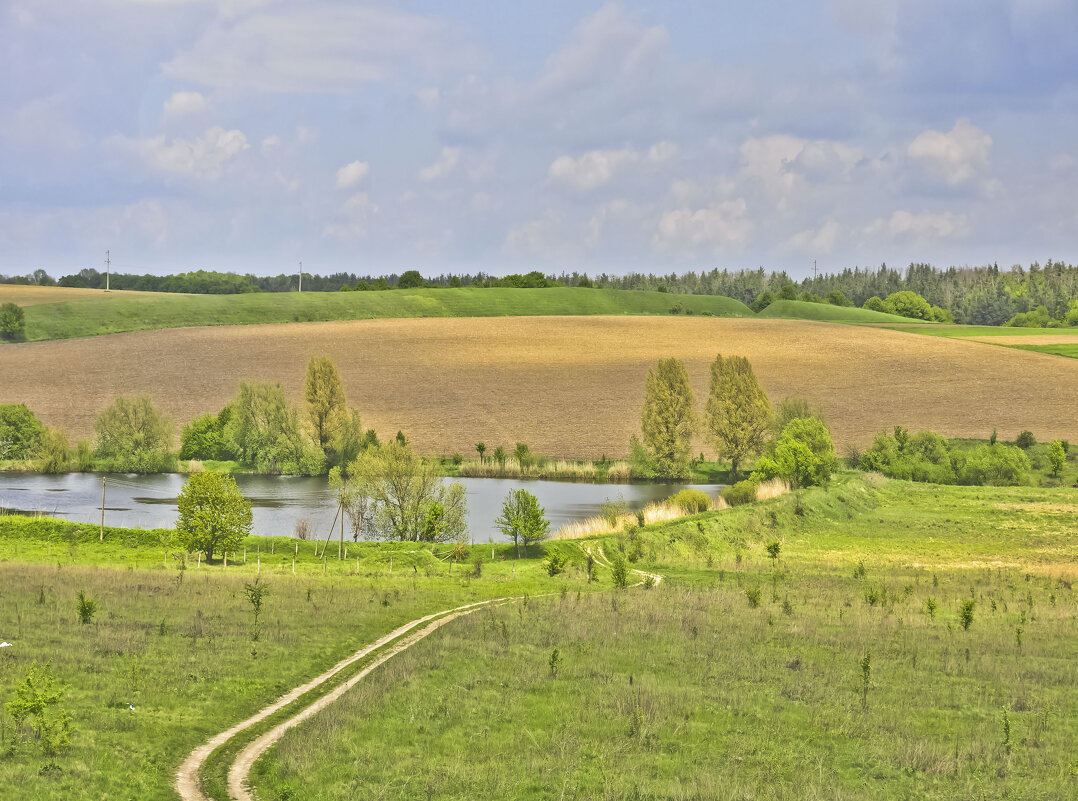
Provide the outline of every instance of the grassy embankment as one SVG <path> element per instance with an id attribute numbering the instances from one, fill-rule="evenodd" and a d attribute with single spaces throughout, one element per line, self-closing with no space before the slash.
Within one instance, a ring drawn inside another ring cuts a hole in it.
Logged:
<path id="1" fill-rule="evenodd" d="M 173 799 L 173 773 L 191 749 L 399 625 L 427 613 L 486 598 L 587 589 L 578 564 L 583 555 L 575 546 L 552 544 L 578 559 L 567 574 L 551 579 L 541 565 L 541 549 L 533 548 L 529 558 L 514 563 L 511 546 L 483 546 L 473 547 L 467 560 L 450 568 L 445 545 L 347 543 L 348 559 L 337 561 L 337 542 L 331 542 L 325 563 L 315 556 L 316 543 L 283 538 L 249 538 L 246 565 L 241 550 L 231 555 L 226 569 L 220 559 L 199 568 L 193 555 L 181 571 L 182 557 L 164 555 L 159 533 L 106 528 L 102 543 L 95 527 L 55 521 L 0 517 L 0 638 L 14 645 L 0 650 L 0 700 L 7 701 L 33 661 L 50 662 L 59 682 L 69 687 L 63 703 L 73 719 L 72 749 L 53 760 L 42 756 L 31 741 L 13 749 L 12 718 L 0 710 L 0 797 L 47 799 Z M 252 611 L 243 588 L 255 578 L 261 548 L 261 579 L 269 584 L 258 641 L 252 639 Z M 79 624 L 75 599 L 80 590 L 98 604 L 93 624 Z M 219 786 L 224 767 L 219 765 L 208 786 Z M 483 558 L 481 577 L 472 576 L 474 558 Z M 291 567 L 298 546 L 296 574 Z"/>
<path id="2" fill-rule="evenodd" d="M 1078 578 L 1077 490 L 950 488 L 844 477 L 829 489 L 651 527 L 636 536 L 605 540 L 608 556 L 623 547 L 643 567 L 669 577 L 659 587 L 598 596 L 564 594 L 558 599 L 490 610 L 461 621 L 391 662 L 330 709 L 289 733 L 255 768 L 255 785 L 262 799 L 430 798 L 841 798 L 846 799 L 1073 798 L 1078 791 L 1076 661 L 1078 657 L 1078 601 L 1071 582 Z M 966 601 L 974 601 L 972 624 L 964 630 L 959 612 Z M 779 541 L 781 556 L 772 564 L 764 547 Z"/>
<path id="3" fill-rule="evenodd" d="M 463 288 L 334 293 L 260 293 L 237 295 L 188 295 L 139 293 L 129 298 L 124 292 L 98 293 L 91 299 L 41 303 L 25 307 L 27 341 L 73 338 L 130 331 L 210 325 L 236 325 L 385 318 L 587 315 L 666 315 L 676 302 L 692 314 L 722 317 L 753 317 L 752 310 L 737 300 L 718 296 L 674 295 L 659 292 L 576 288 L 527 289 L 498 288 L 478 289 Z M 18 287 L 0 286 L 0 301 L 19 302 Z"/>

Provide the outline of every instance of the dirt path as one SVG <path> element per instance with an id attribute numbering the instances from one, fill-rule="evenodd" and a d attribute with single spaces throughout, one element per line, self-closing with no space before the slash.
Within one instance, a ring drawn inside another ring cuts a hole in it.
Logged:
<path id="1" fill-rule="evenodd" d="M 214 737 L 194 750 L 180 766 L 173 786 L 183 801 L 211 801 L 202 792 L 198 773 L 210 754 L 239 733 L 264 720 L 311 690 L 324 683 L 344 669 L 406 634 L 422 624 L 436 621 L 419 632 L 399 643 L 342 686 L 305 709 L 297 715 L 256 740 L 241 752 L 241 758 L 271 733 L 279 731 L 274 739 L 267 741 L 262 750 L 252 754 L 246 763 L 246 768 L 236 780 L 242 796 L 232 787 L 240 757 L 229 771 L 229 791 L 233 798 L 244 799 L 252 798 L 242 786 L 252 762 L 287 729 L 325 706 L 383 662 L 431 633 L 446 622 L 483 606 L 507 600 L 500 598 L 475 603 L 427 615 L 403 625 L 335 665 L 323 674 L 296 688 L 256 714 Z"/>
<path id="2" fill-rule="evenodd" d="M 495 598 L 433 613 L 405 624 L 348 657 L 314 679 L 296 688 L 256 714 L 215 736 L 192 752 L 179 768 L 173 786 L 183 801 L 212 801 L 200 790 L 199 771 L 210 755 L 236 735 L 264 720 L 332 678 L 342 670 L 382 649 L 372 662 L 351 678 L 284 721 L 254 739 L 239 752 L 228 771 L 227 782 L 229 798 L 235 801 L 256 801 L 247 786 L 250 772 L 255 762 L 289 730 L 333 703 L 356 684 L 389 659 L 420 641 L 447 623 L 485 606 L 508 602 L 512 598 Z M 582 545 L 583 550 L 607 569 L 611 567 L 600 545 L 596 547 L 596 554 L 592 554 L 591 545 Z M 650 576 L 657 586 L 663 580 L 661 575 L 633 569 L 641 578 L 640 585 Z"/>

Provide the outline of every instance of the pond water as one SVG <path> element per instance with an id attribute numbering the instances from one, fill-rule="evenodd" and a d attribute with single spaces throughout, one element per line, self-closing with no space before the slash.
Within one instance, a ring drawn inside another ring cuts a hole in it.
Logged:
<path id="1" fill-rule="evenodd" d="M 135 475 L 0 473 L 0 510 L 34 513 L 95 525 L 101 520 L 102 477 L 105 481 L 105 525 L 135 528 L 172 528 L 178 516 L 176 498 L 186 477 L 179 474 Z M 446 480 L 461 482 L 466 488 L 470 533 L 474 542 L 501 541 L 503 537 L 493 524 L 509 489 L 524 488 L 538 497 L 554 532 L 567 522 L 595 516 L 604 500 L 621 498 L 634 510 L 691 486 L 715 494 L 721 485 L 638 484 L 590 484 L 529 480 L 466 478 Z M 336 496 L 324 477 L 261 476 L 237 474 L 237 485 L 253 505 L 253 534 L 268 536 L 292 536 L 300 518 L 311 520 L 313 538 L 326 538 L 336 512 Z"/>

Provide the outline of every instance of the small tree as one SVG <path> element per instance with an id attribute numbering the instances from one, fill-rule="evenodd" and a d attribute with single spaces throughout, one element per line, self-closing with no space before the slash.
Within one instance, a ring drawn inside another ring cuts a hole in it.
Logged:
<path id="1" fill-rule="evenodd" d="M 760 454 L 766 441 L 771 414 L 771 404 L 765 392 L 759 384 L 747 358 L 739 356 L 724 357 L 719 354 L 711 366 L 710 394 L 706 406 L 706 424 L 720 458 L 730 458 L 733 477 L 737 478 L 739 464 Z"/>
<path id="2" fill-rule="evenodd" d="M 549 522 L 545 517 L 545 512 L 535 496 L 523 489 L 509 490 L 504 502 L 501 515 L 494 522 L 505 536 L 512 538 L 519 559 L 521 543 L 527 552 L 527 545 L 546 539 L 549 535 Z"/>
<path id="3" fill-rule="evenodd" d="M 1047 457 L 1050 467 L 1052 476 L 1058 478 L 1062 473 L 1066 464 L 1066 454 L 1062 441 L 1056 440 L 1049 443 L 1047 447 Z"/>
<path id="4" fill-rule="evenodd" d="M 269 593 L 268 585 L 262 583 L 260 577 L 257 577 L 253 583 L 245 583 L 244 590 L 245 596 L 252 607 L 253 615 L 253 623 L 251 631 L 251 639 L 258 642 L 260 635 L 260 615 L 263 602 L 265 595 Z"/>
<path id="5" fill-rule="evenodd" d="M 642 433 L 644 442 L 655 456 L 659 469 L 669 477 L 686 477 L 690 471 L 691 438 L 696 426 L 695 399 L 684 363 L 674 358 L 662 360 L 646 374 L 645 397 L 641 419 Z"/>
<path id="6" fill-rule="evenodd" d="M 76 609 L 80 623 L 86 625 L 91 624 L 96 613 L 96 603 L 85 595 L 84 591 L 80 591 L 77 596 Z"/>
<path id="7" fill-rule="evenodd" d="M 533 463 L 533 456 L 529 447 L 526 443 L 521 442 L 517 442 L 514 451 L 514 455 L 522 471 L 526 471 Z"/>
<path id="8" fill-rule="evenodd" d="M 130 397 L 121 397 L 101 413 L 95 422 L 96 442 L 96 455 L 107 462 L 110 468 L 118 471 L 144 473 L 158 472 L 166 468 L 175 457 L 170 451 L 173 429 L 173 422 L 156 408 L 146 394 Z"/>
<path id="9" fill-rule="evenodd" d="M 1036 443 L 1036 439 L 1033 433 L 1027 430 L 1019 433 L 1016 439 L 1016 446 L 1024 450 L 1027 450 L 1033 447 Z"/>
<path id="10" fill-rule="evenodd" d="M 40 664 L 33 662 L 21 683 L 15 689 L 13 697 L 5 705 L 6 712 L 13 718 L 16 731 L 28 721 L 34 739 L 44 755 L 50 758 L 70 745 L 70 731 L 71 717 L 60 704 L 67 688 L 57 685 L 50 663 Z"/>
<path id="11" fill-rule="evenodd" d="M 25 404 L 1 404 L 0 409 L 0 460 L 20 460 L 29 459 L 36 455 L 44 440 L 46 433 L 45 427 Z"/>
<path id="12" fill-rule="evenodd" d="M 483 442 L 479 442 L 475 444 L 475 448 L 479 455 L 481 463 L 485 462 L 485 458 L 486 444 Z"/>
<path id="13" fill-rule="evenodd" d="M 23 339 L 25 331 L 25 317 L 23 309 L 14 303 L 9 302 L 0 304 L 0 338 L 11 341 Z"/>
<path id="14" fill-rule="evenodd" d="M 624 557 L 620 554 L 615 554 L 611 562 L 611 573 L 614 586 L 622 589 L 628 587 L 629 577 L 629 569 L 628 564 Z"/>
<path id="15" fill-rule="evenodd" d="M 504 470 L 507 459 L 507 455 L 503 447 L 499 446 L 495 448 L 495 449 L 492 455 L 493 460 L 497 463 L 500 469 Z"/>
<path id="16" fill-rule="evenodd" d="M 778 477 L 784 478 L 798 488 L 827 483 L 835 468 L 836 462 L 833 443 L 826 427 L 820 420 L 813 418 L 797 418 L 787 425 L 778 441 L 774 443 L 768 455 L 759 460 L 754 477 L 760 481 Z"/>
<path id="17" fill-rule="evenodd" d="M 328 453 L 332 444 L 349 417 L 343 388 L 337 368 L 330 358 L 323 356 L 311 357 L 308 365 L 305 386 L 305 397 L 308 415 L 314 430 L 316 442 L 322 449 L 324 453 Z"/>
<path id="18" fill-rule="evenodd" d="M 240 492 L 233 476 L 210 471 L 190 474 L 178 496 L 179 517 L 176 528 L 182 542 L 187 550 L 204 551 L 208 562 L 216 552 L 236 549 L 250 533 L 252 522 L 251 504 Z"/>

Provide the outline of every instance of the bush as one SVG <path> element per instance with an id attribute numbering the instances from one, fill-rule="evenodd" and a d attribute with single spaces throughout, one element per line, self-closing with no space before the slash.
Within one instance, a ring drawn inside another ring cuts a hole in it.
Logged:
<path id="1" fill-rule="evenodd" d="M 742 505 L 753 502 L 757 499 L 757 486 L 756 482 L 747 479 L 736 483 L 726 488 L 722 492 L 722 498 L 730 507 Z"/>
<path id="2" fill-rule="evenodd" d="M 25 330 L 25 317 L 23 309 L 13 302 L 0 304 L 0 339 L 12 341 L 23 339 Z"/>
<path id="3" fill-rule="evenodd" d="M 887 312 L 887 309 L 882 299 L 877 296 L 872 296 L 866 300 L 862 306 L 863 309 L 880 312 Z"/>
<path id="4" fill-rule="evenodd" d="M 568 562 L 568 557 L 559 551 L 551 551 L 544 565 L 549 577 L 553 577 L 563 572 Z"/>
<path id="5" fill-rule="evenodd" d="M 828 304 L 840 307 L 851 307 L 854 305 L 841 290 L 836 289 L 828 293 L 825 300 Z"/>
<path id="6" fill-rule="evenodd" d="M 747 588 L 745 591 L 746 598 L 751 608 L 756 608 L 759 606 L 761 598 L 761 590 L 759 586 L 754 585 Z"/>
<path id="7" fill-rule="evenodd" d="M 1032 432 L 1028 431 L 1022 431 L 1018 436 L 1015 443 L 1020 449 L 1027 450 L 1036 445 L 1036 439 Z"/>
<path id="8" fill-rule="evenodd" d="M 87 597 L 84 592 L 80 591 L 77 597 L 77 612 L 80 623 L 87 625 L 92 623 L 96 612 L 96 603 Z"/>
<path id="9" fill-rule="evenodd" d="M 617 553 L 611 561 L 611 573 L 614 586 L 618 588 L 627 588 L 629 580 L 629 567 L 624 557 Z"/>
<path id="10" fill-rule="evenodd" d="M 163 471 L 174 464 L 175 457 L 169 450 L 173 432 L 172 421 L 155 408 L 147 395 L 119 398 L 99 415 L 95 423 L 97 457 L 105 462 L 109 469 L 120 472 L 150 473 Z"/>
<path id="11" fill-rule="evenodd" d="M 2 404 L 0 408 L 0 460 L 23 460 L 33 458 L 44 442 L 46 432 L 45 427 L 25 404 Z"/>
<path id="12" fill-rule="evenodd" d="M 1050 466 L 1052 476 L 1057 478 L 1061 475 L 1066 463 L 1066 453 L 1062 441 L 1057 440 L 1049 443 L 1047 447 L 1046 455 Z"/>
<path id="13" fill-rule="evenodd" d="M 70 746 L 70 733 L 71 717 L 60 704 L 67 688 L 57 685 L 50 664 L 39 665 L 34 661 L 21 683 L 16 686 L 12 699 L 5 704 L 5 709 L 13 720 L 16 733 L 28 720 L 33 740 L 44 756 L 51 757 Z M 55 711 L 50 715 L 49 707 L 55 707 Z"/>
<path id="14" fill-rule="evenodd" d="M 670 498 L 669 502 L 683 510 L 687 514 L 695 514 L 708 511 L 711 505 L 711 498 L 703 491 L 696 489 L 683 489 Z"/>
<path id="15" fill-rule="evenodd" d="M 752 476 L 753 480 L 767 480 L 778 477 L 785 479 L 796 487 L 803 487 L 826 484 L 837 466 L 833 442 L 825 425 L 817 418 L 796 418 L 787 424 L 778 440 L 772 444 L 768 454 L 758 461 L 756 471 Z"/>
<path id="16" fill-rule="evenodd" d="M 59 429 L 51 428 L 47 431 L 38 453 L 37 467 L 40 472 L 50 474 L 62 473 L 67 472 L 70 464 L 70 452 L 66 435 Z"/>
<path id="17" fill-rule="evenodd" d="M 958 483 L 965 485 L 1016 486 L 1028 483 L 1031 466 L 1028 456 L 1020 448 L 998 444 L 994 446 L 982 445 L 966 453 L 956 452 L 956 471 L 958 475 Z"/>
<path id="18" fill-rule="evenodd" d="M 860 459 L 860 466 L 865 470 L 878 472 L 892 478 L 942 484 L 955 484 L 957 480 L 953 453 L 947 441 L 939 435 L 929 431 L 919 432 L 911 437 L 904 429 L 896 427 L 894 435 L 883 433 L 877 435 L 872 446 Z"/>
<path id="19" fill-rule="evenodd" d="M 907 290 L 891 293 L 884 302 L 884 311 L 911 319 L 932 320 L 933 316 L 931 305 L 920 294 Z"/>
<path id="20" fill-rule="evenodd" d="M 182 428 L 179 458 L 186 460 L 218 460 L 228 458 L 228 449 L 225 442 L 224 429 L 230 415 L 230 407 L 226 407 L 219 415 L 208 414 L 196 418 Z"/>

